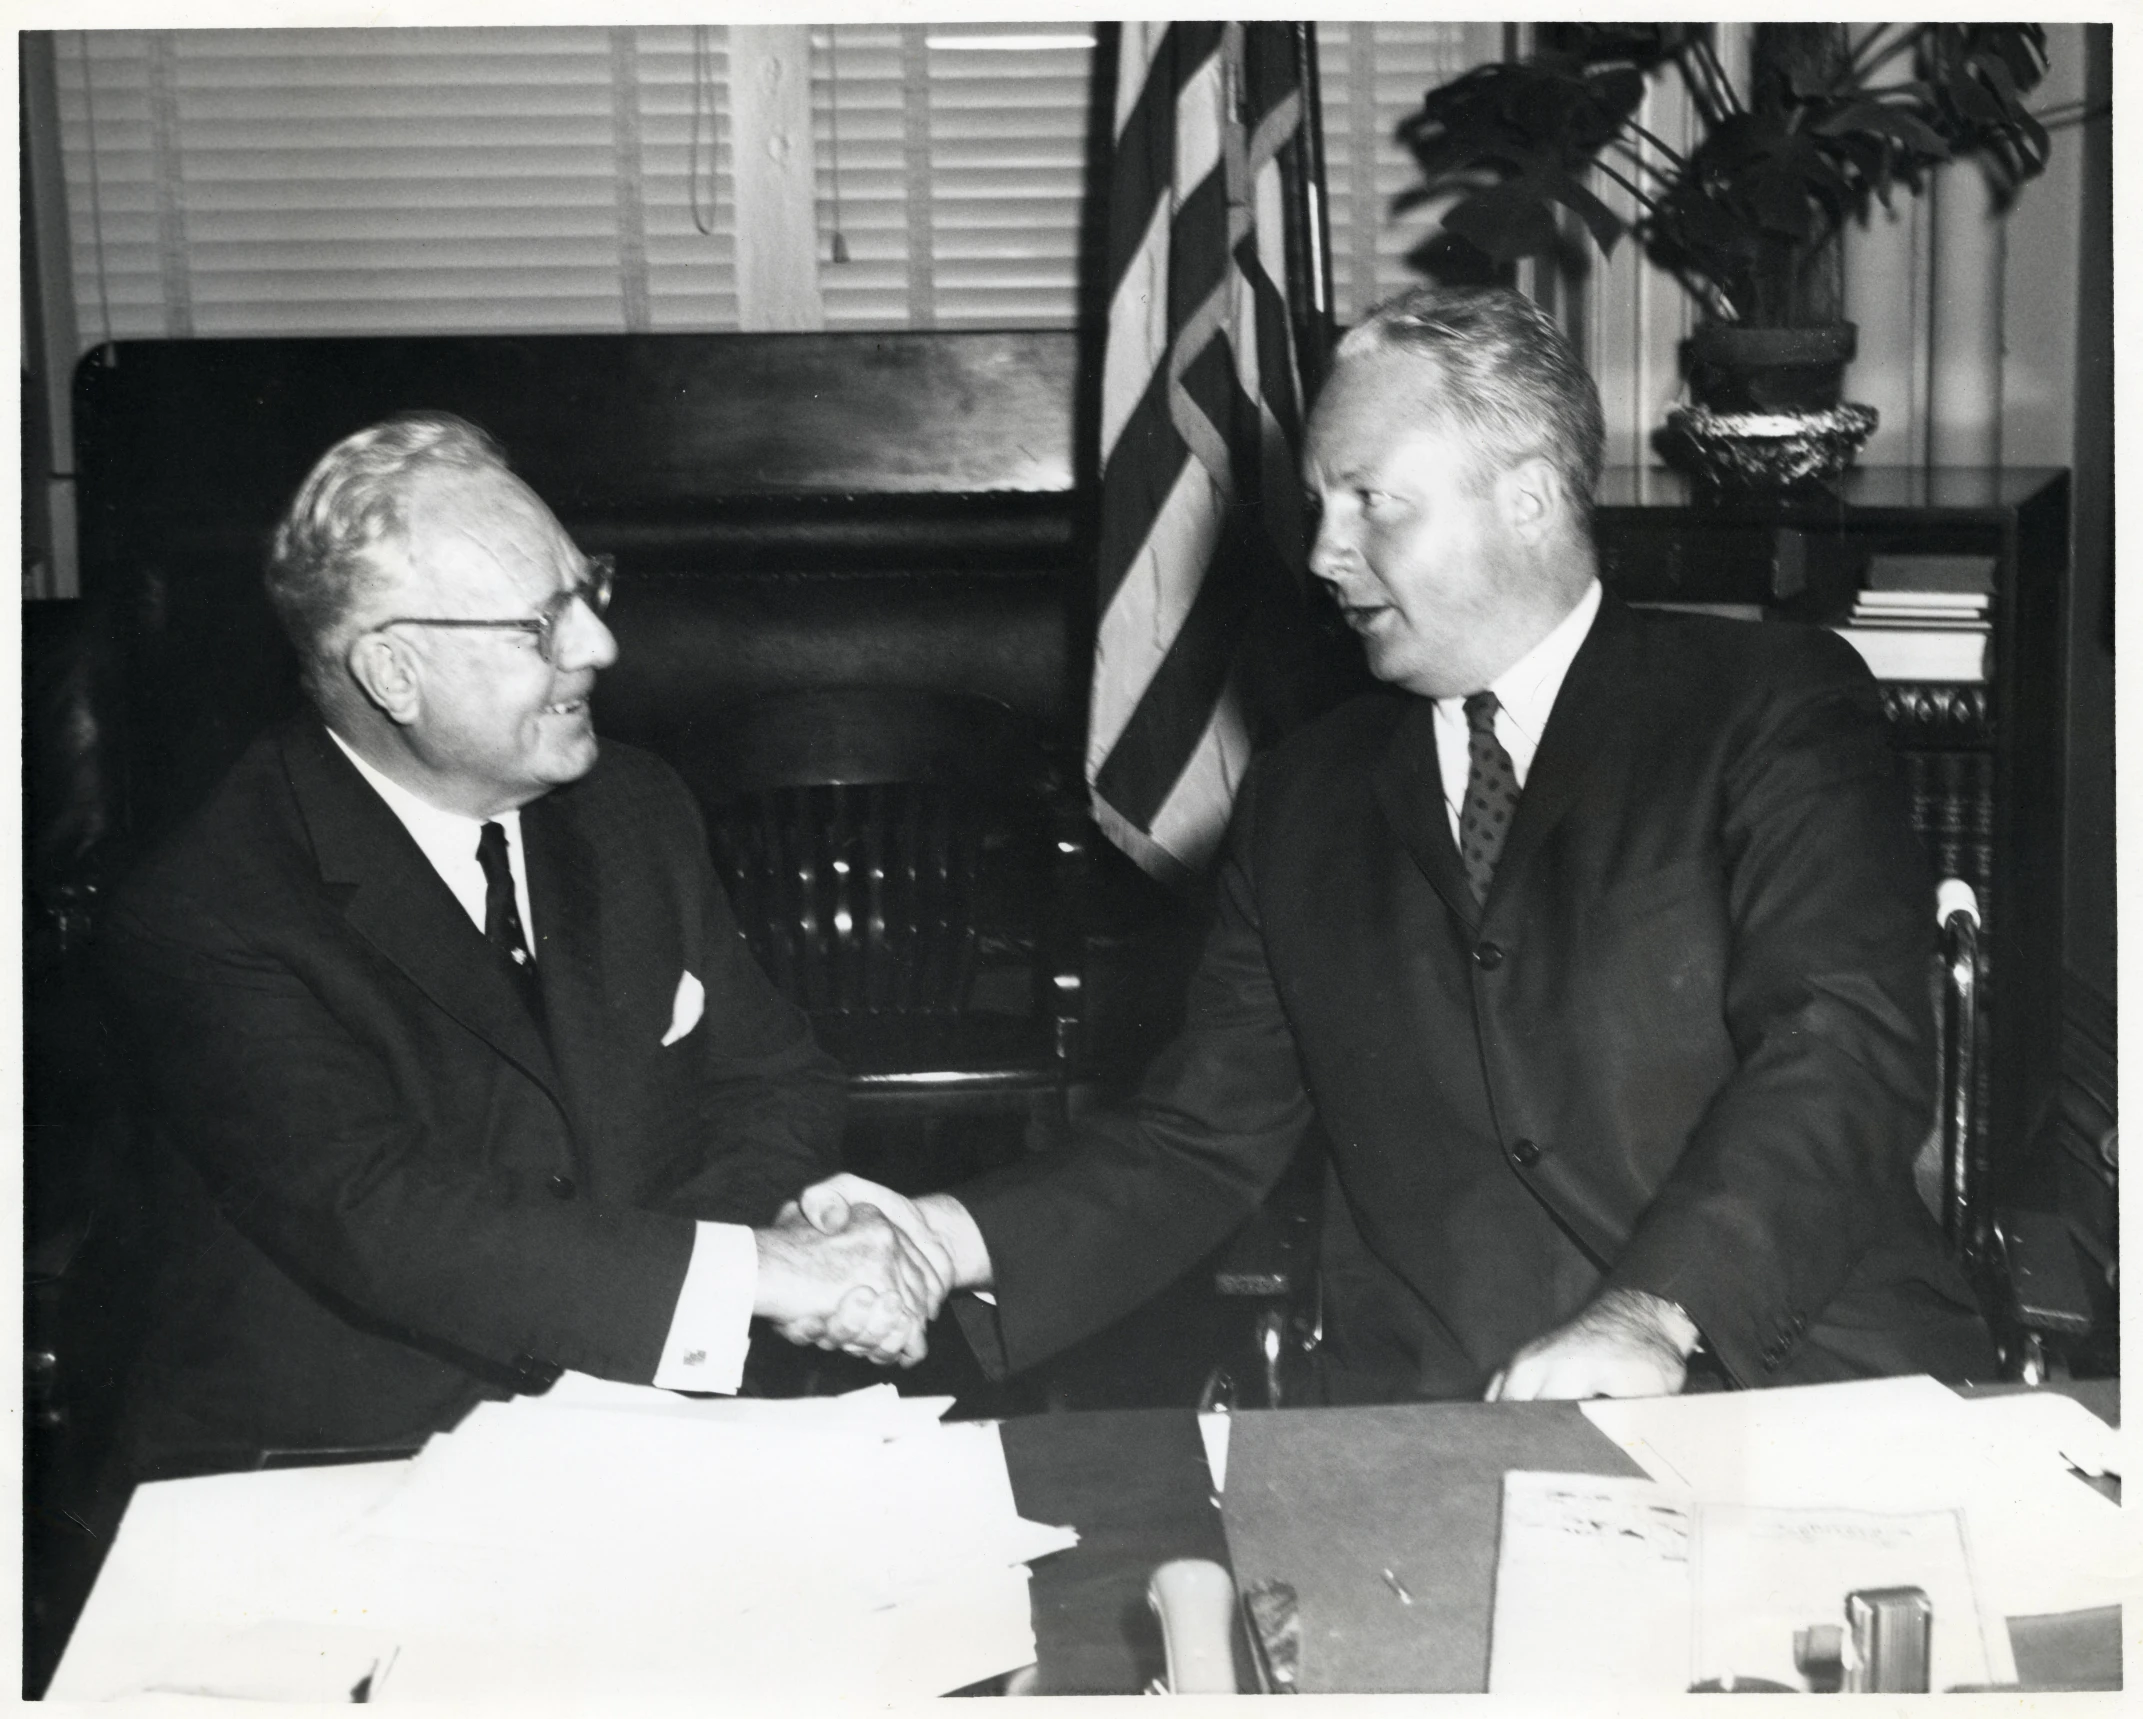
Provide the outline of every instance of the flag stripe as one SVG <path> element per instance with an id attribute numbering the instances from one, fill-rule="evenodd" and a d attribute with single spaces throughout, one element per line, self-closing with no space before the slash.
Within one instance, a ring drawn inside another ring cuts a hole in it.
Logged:
<path id="1" fill-rule="evenodd" d="M 1211 859 L 1225 832 L 1234 797 L 1251 757 L 1251 741 L 1238 699 L 1231 688 L 1225 688 L 1178 782 L 1153 819 L 1152 836 L 1155 845 L 1192 871 L 1202 869 Z"/>
<path id="2" fill-rule="evenodd" d="M 1303 121 L 1292 27 L 1257 23 L 1122 26 L 1108 233 L 1109 328 L 1103 364 L 1101 517 L 1097 555 L 1099 609 L 1087 758 L 1097 821 L 1138 863 L 1160 874 L 1197 869 L 1215 850 L 1250 752 L 1252 734 L 1234 676 L 1252 603 L 1301 581 L 1300 502 L 1295 456 L 1302 404 L 1285 288 L 1284 196 L 1277 157 Z"/>
<path id="3" fill-rule="evenodd" d="M 1156 208 L 1166 209 L 1174 181 L 1176 134 L 1172 111 L 1172 81 L 1148 76 L 1128 122 L 1119 128 L 1110 170 L 1107 251 L 1107 276 L 1112 296 L 1119 289 L 1123 273 L 1140 248 Z"/>
<path id="4" fill-rule="evenodd" d="M 1094 789 L 1140 827 L 1150 829 L 1155 815 L 1180 776 L 1227 677 L 1247 596 L 1244 581 L 1232 578 L 1202 579 L 1188 613 L 1093 780 Z M 1226 553 L 1228 533 L 1222 533 L 1221 553 Z"/>
<path id="5" fill-rule="evenodd" d="M 1199 587 L 1175 575 L 1182 565 L 1205 565 L 1219 538 L 1224 502 L 1209 473 L 1197 462 L 1185 460 L 1152 525 L 1097 626 L 1093 708 L 1089 726 L 1088 774 L 1098 771 L 1171 647 Z"/>
<path id="6" fill-rule="evenodd" d="M 1113 136 L 1120 140 L 1130 127 L 1131 117 L 1150 84 L 1153 65 L 1167 34 L 1167 26 L 1163 22 L 1130 20 L 1120 23 Z"/>
<path id="7" fill-rule="evenodd" d="M 1118 453 L 1103 469 L 1100 535 L 1097 550 L 1100 612 L 1106 612 L 1178 480 L 1189 454 L 1172 420 L 1169 403 L 1171 384 L 1165 369 L 1156 369 L 1117 443 Z"/>
<path id="8" fill-rule="evenodd" d="M 1148 233 L 1119 284 L 1109 311 L 1102 389 L 1102 459 L 1105 466 L 1112 457 L 1129 417 L 1163 365 L 1168 345 L 1166 276 L 1170 211 L 1164 204 L 1154 210 Z"/>

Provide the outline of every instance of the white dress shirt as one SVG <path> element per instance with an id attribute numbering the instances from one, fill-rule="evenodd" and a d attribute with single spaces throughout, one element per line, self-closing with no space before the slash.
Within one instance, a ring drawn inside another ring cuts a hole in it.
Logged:
<path id="1" fill-rule="evenodd" d="M 664 1389 L 734 1393 L 741 1380 L 756 1289 L 756 1244 L 749 1226 L 701 1221 L 653 1383 Z M 518 808 L 484 820 L 434 807 L 376 769 L 330 728 L 330 736 L 399 820 L 480 931 L 484 929 L 487 885 L 477 853 L 482 823 L 490 820 L 503 826 L 519 912 L 532 955 L 541 955 L 540 929 L 532 917 Z"/>
<path id="2" fill-rule="evenodd" d="M 1519 788 L 1523 789 L 1551 711 L 1570 666 L 1597 616 L 1603 587 L 1595 578 L 1570 612 L 1551 631 L 1488 688 L 1497 698 L 1496 734 L 1510 758 Z M 1466 695 L 1435 699 L 1435 728 L 1443 793 L 1454 842 L 1459 840 L 1460 818 L 1470 776 L 1470 733 L 1464 709 Z"/>

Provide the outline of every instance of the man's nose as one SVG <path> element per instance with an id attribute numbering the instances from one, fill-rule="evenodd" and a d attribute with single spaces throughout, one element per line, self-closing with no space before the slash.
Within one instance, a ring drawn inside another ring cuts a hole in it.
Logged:
<path id="1" fill-rule="evenodd" d="M 1308 568 L 1313 575 L 1327 581 L 1336 581 L 1341 570 L 1351 559 L 1353 551 L 1351 536 L 1337 517 L 1337 510 L 1329 507 L 1319 514 L 1308 557 Z"/>
<path id="2" fill-rule="evenodd" d="M 604 620 L 583 600 L 577 598 L 566 607 L 555 626 L 556 666 L 565 669 L 605 669 L 614 663 L 618 654 L 616 639 Z"/>

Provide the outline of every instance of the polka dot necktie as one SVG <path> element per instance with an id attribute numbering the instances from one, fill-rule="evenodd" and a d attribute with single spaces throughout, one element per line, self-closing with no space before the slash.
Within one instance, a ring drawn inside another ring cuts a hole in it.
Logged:
<path id="1" fill-rule="evenodd" d="M 486 878 L 485 937 L 507 962 L 508 972 L 539 1030 L 547 1026 L 541 984 L 520 918 L 503 825 L 487 820 L 481 827 L 477 856 Z"/>
<path id="2" fill-rule="evenodd" d="M 1478 901 L 1485 901 L 1520 793 L 1512 760 L 1497 737 L 1494 722 L 1499 703 L 1493 693 L 1484 691 L 1467 697 L 1463 706 L 1469 729 L 1469 776 L 1460 818 L 1461 854 L 1471 888 Z"/>

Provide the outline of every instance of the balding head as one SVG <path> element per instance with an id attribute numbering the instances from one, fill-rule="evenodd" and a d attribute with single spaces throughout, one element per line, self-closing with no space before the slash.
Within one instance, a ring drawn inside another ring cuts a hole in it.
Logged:
<path id="1" fill-rule="evenodd" d="M 504 454 L 485 432 L 451 413 L 429 411 L 401 414 L 345 438 L 322 456 L 296 492 L 274 534 L 265 579 L 267 594 L 298 654 L 308 691 L 323 708 L 340 696 L 342 663 L 359 614 L 400 579 L 406 566 L 413 506 L 432 481 L 508 475 Z"/>

